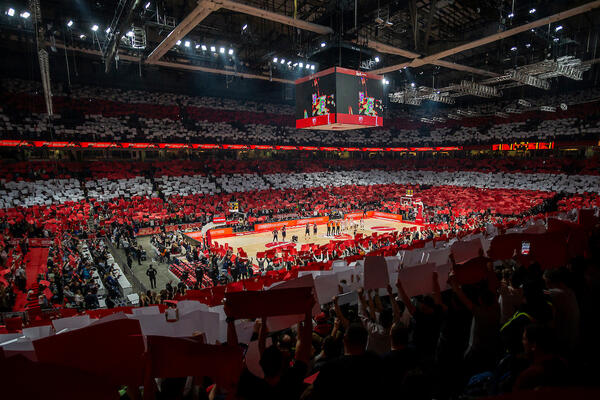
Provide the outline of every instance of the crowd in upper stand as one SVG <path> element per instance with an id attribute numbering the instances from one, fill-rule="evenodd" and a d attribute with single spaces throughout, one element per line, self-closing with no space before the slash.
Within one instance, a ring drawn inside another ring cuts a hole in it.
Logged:
<path id="1" fill-rule="evenodd" d="M 381 146 L 464 145 L 519 141 L 590 140 L 597 139 L 600 131 L 600 121 L 597 103 L 598 92 L 594 90 L 582 91 L 574 95 L 563 95 L 541 100 L 528 99 L 533 102 L 569 103 L 569 108 L 565 111 L 558 108 L 556 113 L 529 110 L 519 114 L 512 114 L 508 119 L 491 116 L 477 116 L 430 125 L 419 122 L 419 109 L 396 114 L 391 112 L 392 118 L 384 117 L 384 128 L 338 132 L 334 131 L 295 130 L 292 107 L 286 105 L 268 104 L 164 93 L 155 93 L 91 87 L 74 87 L 67 93 L 58 86 L 54 92 L 55 116 L 50 120 L 43 117 L 44 108 L 39 86 L 32 82 L 13 80 L 3 80 L 4 93 L 0 97 L 0 137 L 6 139 L 86 141 L 148 142 L 200 143 L 336 146 Z M 482 110 L 492 108 L 502 111 L 504 102 L 483 103 Z M 406 115 L 414 116 L 415 120 L 407 119 Z"/>

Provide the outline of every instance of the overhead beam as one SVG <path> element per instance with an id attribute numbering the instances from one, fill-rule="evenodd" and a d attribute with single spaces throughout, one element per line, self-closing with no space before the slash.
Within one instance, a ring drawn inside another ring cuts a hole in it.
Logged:
<path id="1" fill-rule="evenodd" d="M 159 60 L 162 56 L 172 48 L 177 42 L 183 38 L 211 13 L 219 8 L 211 0 L 199 0 L 195 9 L 178 25 L 172 30 L 169 34 L 150 54 L 146 59 L 146 63 L 152 64 Z"/>
<path id="2" fill-rule="evenodd" d="M 354 43 L 368 47 L 382 53 L 397 55 L 413 59 L 420 57 L 420 54 L 407 50 L 399 48 L 365 38 L 364 37 L 359 40 L 355 40 Z M 499 76 L 496 73 L 489 71 L 446 61 L 439 60 L 431 63 L 447 68 L 476 74 L 491 77 Z M 412 61 L 399 64 L 400 68 L 411 65 Z"/>
<path id="3" fill-rule="evenodd" d="M 376 41 L 362 36 L 359 40 L 354 40 L 353 42 L 359 45 L 364 45 L 367 47 L 382 53 L 397 55 L 408 58 L 414 59 L 420 57 L 420 54 L 407 50 L 399 48 Z"/>
<path id="4" fill-rule="evenodd" d="M 329 27 L 324 26 L 282 15 L 277 13 L 265 10 L 245 4 L 240 3 L 230 0 L 213 0 L 214 4 L 221 8 L 254 16 L 294 27 L 324 35 L 333 33 L 333 30 Z"/>
<path id="5" fill-rule="evenodd" d="M 154 64 L 180 40 L 182 39 L 210 14 L 214 11 L 221 9 L 221 8 L 254 16 L 320 34 L 330 34 L 334 31 L 329 27 L 324 26 L 293 18 L 273 12 L 229 0 L 199 0 L 196 7 L 178 26 L 174 28 L 164 40 L 154 49 L 146 59 L 146 63 L 150 64 Z"/>
<path id="6" fill-rule="evenodd" d="M 496 77 L 500 75 L 497 73 L 477 68 L 459 64 L 453 63 L 448 61 L 440 60 L 436 60 L 430 63 L 436 65 L 455 70 L 473 73 L 474 74 L 486 76 L 491 77 Z"/>
<path id="7" fill-rule="evenodd" d="M 231 76 L 243 78 L 270 81 L 289 84 L 294 84 L 294 81 L 280 78 L 272 78 L 268 76 L 244 73 L 235 71 L 227 70 L 223 70 L 212 68 L 193 65 L 176 63 L 163 61 L 158 61 L 153 64 L 155 65 L 170 68 L 182 70 L 201 72 L 211 73 Z"/>
<path id="8" fill-rule="evenodd" d="M 596 8 L 600 7 L 600 0 L 596 0 L 578 7 L 543 18 L 524 25 L 491 35 L 441 52 L 422 58 L 417 58 L 410 63 L 410 66 L 415 67 L 430 64 L 434 61 L 471 49 L 497 41 L 535 28 L 563 20 L 592 10 Z M 404 67 L 404 63 L 382 68 L 371 72 L 378 74 L 383 74 L 398 70 Z"/>
<path id="9" fill-rule="evenodd" d="M 271 78 L 267 76 L 254 74 L 244 73 L 239 72 L 198 66 L 171 62 L 161 61 L 159 60 L 152 64 L 158 66 L 175 69 L 190 71 L 204 72 L 222 75 L 226 75 L 240 77 L 248 79 L 253 79 L 264 80 L 288 84 L 294 84 L 294 81 L 280 78 Z M 75 52 L 102 57 L 102 53 L 97 50 L 66 46 L 62 43 L 51 44 L 57 48 L 64 49 Z M 140 62 L 141 58 L 124 54 L 120 54 L 119 59 L 132 62 Z M 50 46 L 51 42 L 46 42 L 46 46 Z"/>

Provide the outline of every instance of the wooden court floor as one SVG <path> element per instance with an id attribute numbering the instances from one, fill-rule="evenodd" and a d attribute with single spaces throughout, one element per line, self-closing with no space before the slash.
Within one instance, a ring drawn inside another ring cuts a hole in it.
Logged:
<path id="1" fill-rule="evenodd" d="M 278 242 L 273 243 L 273 236 L 271 232 L 265 232 L 248 234 L 241 236 L 236 236 L 216 239 L 213 241 L 220 245 L 228 244 L 235 252 L 238 248 L 242 248 L 248 255 L 248 257 L 256 259 L 256 252 L 263 252 L 291 242 L 293 234 L 298 236 L 297 248 L 299 251 L 302 244 L 325 244 L 332 240 L 347 240 L 351 239 L 354 232 L 353 228 L 341 232 L 340 237 L 336 238 L 326 236 L 327 232 L 327 225 L 319 225 L 316 237 L 313 234 L 313 228 L 311 224 L 310 236 L 305 237 L 305 226 L 287 229 L 287 233 L 285 241 L 283 241 L 280 230 L 278 237 Z M 389 220 L 372 218 L 364 220 L 364 229 L 358 228 L 356 233 L 362 233 L 369 236 L 374 232 L 382 234 L 417 226 L 419 225 Z"/>

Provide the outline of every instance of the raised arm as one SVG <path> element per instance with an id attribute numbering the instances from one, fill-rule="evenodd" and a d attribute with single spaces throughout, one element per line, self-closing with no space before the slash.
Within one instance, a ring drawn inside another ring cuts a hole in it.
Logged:
<path id="1" fill-rule="evenodd" d="M 298 324 L 298 340 L 296 345 L 295 360 L 303 362 L 308 365 L 310 360 L 310 356 L 312 336 L 312 319 L 311 312 L 309 311 L 305 313 L 305 318 L 303 322 Z"/>
<path id="2" fill-rule="evenodd" d="M 400 321 L 401 317 L 401 312 L 394 295 L 393 294 L 392 288 L 389 284 L 387 287 L 387 291 L 389 296 L 391 305 L 392 305 L 393 317 L 393 322 L 396 323 Z"/>
<path id="3" fill-rule="evenodd" d="M 441 292 L 439 285 L 438 274 L 435 270 L 432 274 L 433 297 L 435 304 L 436 304 L 440 306 L 446 311 L 447 307 L 442 301 Z"/>
<path id="4" fill-rule="evenodd" d="M 259 331 L 258 342 L 259 353 L 261 356 L 266 348 L 266 340 L 268 333 L 267 321 L 267 317 L 262 317 L 262 320 Z"/>
<path id="5" fill-rule="evenodd" d="M 227 300 L 224 305 L 224 311 L 227 317 L 226 319 L 227 325 L 227 346 L 238 346 L 238 340 L 237 333 L 235 327 L 235 316 L 232 315 L 229 305 L 228 305 Z"/>
<path id="6" fill-rule="evenodd" d="M 449 282 L 452 289 L 460 301 L 471 311 L 473 311 L 474 307 L 474 305 L 471 300 L 467 297 L 456 280 L 455 276 L 453 272 L 452 271 L 449 275 Z"/>
<path id="7" fill-rule="evenodd" d="M 336 314 L 336 316 L 340 321 L 346 330 L 349 327 L 350 323 L 349 321 L 343 314 L 338 303 L 338 296 L 334 296 L 333 299 L 334 307 Z"/>
<path id="8" fill-rule="evenodd" d="M 358 295 L 363 315 L 367 318 L 371 319 L 371 320 L 375 321 L 375 317 L 374 312 L 372 316 L 367 301 L 364 296 L 364 290 L 363 288 L 359 288 L 358 293 Z"/>
<path id="9" fill-rule="evenodd" d="M 416 312 L 416 308 L 415 307 L 410 300 L 410 299 L 404 290 L 401 281 L 399 277 L 396 283 L 396 284 L 400 297 L 409 313 L 414 316 Z"/>

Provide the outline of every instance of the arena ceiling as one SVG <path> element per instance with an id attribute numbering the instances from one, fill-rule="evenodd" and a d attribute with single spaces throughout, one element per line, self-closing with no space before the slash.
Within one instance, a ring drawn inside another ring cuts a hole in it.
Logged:
<path id="1" fill-rule="evenodd" d="M 110 70 L 116 53 L 118 62 L 139 61 L 151 68 L 176 68 L 290 82 L 302 76 L 336 65 L 384 74 L 394 87 L 402 87 L 410 82 L 439 88 L 466 79 L 480 80 L 495 77 L 513 68 L 567 55 L 594 64 L 599 57 L 600 1 L 484 0 L 234 0 L 46 0 L 42 2 L 42 15 L 48 29 L 49 43 L 102 57 Z M 3 5 L 19 11 L 28 7 L 27 3 L 10 0 Z M 5 13 L 3 23 L 11 24 Z M 115 48 L 111 53 L 111 38 Z M 114 32 L 105 32 L 110 26 Z M 515 34 L 515 28 L 523 28 Z"/>

